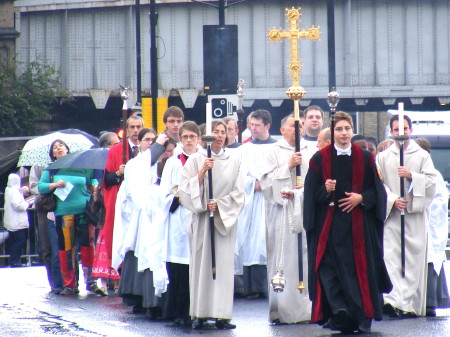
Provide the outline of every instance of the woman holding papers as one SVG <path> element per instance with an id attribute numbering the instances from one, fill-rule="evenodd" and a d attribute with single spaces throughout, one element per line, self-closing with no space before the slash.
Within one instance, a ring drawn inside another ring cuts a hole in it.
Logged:
<path id="1" fill-rule="evenodd" d="M 60 264 L 64 287 L 61 295 L 72 295 L 78 293 L 78 264 L 76 250 L 78 242 L 81 252 L 81 260 L 87 286 L 87 290 L 95 292 L 98 288 L 96 282 L 91 276 L 94 253 L 94 227 L 88 224 L 85 217 L 84 212 L 86 204 L 90 197 L 88 189 L 94 184 L 98 182 L 84 176 L 65 175 L 64 170 L 60 170 L 54 176 L 48 171 L 44 171 L 39 182 L 38 189 L 40 194 L 53 193 L 57 196 L 56 200 L 55 219 L 58 241 Z M 49 155 L 52 161 L 56 160 L 63 157 L 69 153 L 69 147 L 61 140 L 55 140 L 50 146 Z"/>

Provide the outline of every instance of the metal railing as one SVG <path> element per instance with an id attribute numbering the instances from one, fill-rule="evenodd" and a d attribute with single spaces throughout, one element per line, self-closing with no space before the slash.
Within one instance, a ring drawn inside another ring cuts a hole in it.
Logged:
<path id="1" fill-rule="evenodd" d="M 26 249 L 21 256 L 21 261 L 25 260 L 27 265 L 29 266 L 35 263 L 39 263 L 39 254 L 40 246 L 39 248 L 38 225 L 36 211 L 33 209 L 29 209 L 28 212 L 29 224 Z M 5 242 L 0 243 L 0 268 L 9 266 L 9 243 L 10 237 L 4 241 Z M 7 231 L 3 223 L 4 208 L 0 208 L 0 232 Z"/>

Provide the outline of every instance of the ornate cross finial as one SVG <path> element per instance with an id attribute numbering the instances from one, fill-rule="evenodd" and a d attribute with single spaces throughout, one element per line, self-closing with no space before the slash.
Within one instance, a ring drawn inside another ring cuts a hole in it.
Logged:
<path id="1" fill-rule="evenodd" d="M 130 89 L 129 87 L 125 87 L 119 84 L 120 87 L 122 91 L 121 94 L 121 98 L 123 101 L 123 110 L 127 110 L 127 101 L 129 97 L 129 95 L 128 90 Z"/>
<path id="2" fill-rule="evenodd" d="M 271 41 L 274 42 L 280 41 L 284 38 L 289 38 L 291 41 L 291 48 L 290 61 L 288 68 L 290 69 L 292 81 L 292 85 L 286 93 L 293 101 L 301 99 L 305 95 L 306 91 L 300 86 L 299 82 L 300 72 L 302 67 L 301 63 L 301 59 L 298 58 L 298 40 L 303 37 L 315 41 L 319 39 L 321 32 L 319 31 L 320 27 L 311 26 L 311 28 L 299 30 L 298 25 L 297 24 L 301 22 L 300 18 L 302 14 L 300 12 L 301 8 L 296 9 L 293 7 L 290 9 L 286 9 L 286 14 L 289 24 L 289 30 L 284 32 L 281 28 L 279 29 L 274 28 L 269 31 L 268 36 Z"/>

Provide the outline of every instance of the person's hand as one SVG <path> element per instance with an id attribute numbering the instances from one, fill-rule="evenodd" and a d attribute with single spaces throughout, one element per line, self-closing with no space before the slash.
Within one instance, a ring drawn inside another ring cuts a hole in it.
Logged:
<path id="1" fill-rule="evenodd" d="M 200 169 L 198 174 L 198 178 L 200 183 L 203 183 L 204 177 L 206 173 L 208 170 L 213 168 L 214 164 L 214 159 L 212 158 L 206 158 L 206 159 Z"/>
<path id="2" fill-rule="evenodd" d="M 30 195 L 30 191 L 28 187 L 29 186 L 22 186 L 21 189 L 24 196 L 27 197 Z"/>
<path id="3" fill-rule="evenodd" d="M 168 136 L 164 133 L 160 133 L 162 134 L 159 134 L 155 142 L 161 145 L 163 145 L 169 140 Z"/>
<path id="4" fill-rule="evenodd" d="M 302 154 L 299 152 L 295 152 L 290 159 L 288 165 L 289 169 L 291 169 L 297 166 L 302 164 Z"/>
<path id="5" fill-rule="evenodd" d="M 119 177 L 123 176 L 124 175 L 125 165 L 126 164 L 122 164 L 118 167 L 120 168 L 116 171 L 116 175 Z"/>
<path id="6" fill-rule="evenodd" d="M 211 201 L 207 203 L 207 207 L 209 211 L 215 212 L 217 209 L 217 202 L 215 200 L 211 200 Z"/>
<path id="7" fill-rule="evenodd" d="M 214 159 L 212 158 L 207 158 L 204 162 L 202 166 L 202 169 L 206 172 L 208 170 L 213 168 L 214 166 Z"/>
<path id="8" fill-rule="evenodd" d="M 399 166 L 397 170 L 398 170 L 398 173 L 399 177 L 409 179 L 411 180 L 412 179 L 412 175 L 410 171 L 410 170 L 403 166 Z"/>
<path id="9" fill-rule="evenodd" d="M 292 199 L 294 196 L 294 191 L 286 187 L 284 188 L 280 191 L 281 195 L 282 198 L 285 199 Z"/>
<path id="10" fill-rule="evenodd" d="M 336 180 L 327 179 L 325 183 L 325 185 L 327 193 L 331 193 L 331 192 L 335 191 L 336 181 Z"/>
<path id="11" fill-rule="evenodd" d="M 54 183 L 54 188 L 60 188 L 65 187 L 65 181 L 63 180 L 59 180 L 59 181 Z"/>
<path id="12" fill-rule="evenodd" d="M 350 192 L 345 192 L 345 193 L 348 197 L 339 200 L 339 208 L 342 208 L 342 211 L 345 212 L 350 213 L 355 207 L 361 203 L 363 199 L 361 194 Z"/>
<path id="13" fill-rule="evenodd" d="M 401 198 L 397 198 L 394 203 L 394 207 L 398 210 L 400 211 L 404 210 L 407 206 L 407 200 Z"/>
<path id="14" fill-rule="evenodd" d="M 261 188 L 260 181 L 256 180 L 254 190 L 257 191 L 261 191 Z"/>

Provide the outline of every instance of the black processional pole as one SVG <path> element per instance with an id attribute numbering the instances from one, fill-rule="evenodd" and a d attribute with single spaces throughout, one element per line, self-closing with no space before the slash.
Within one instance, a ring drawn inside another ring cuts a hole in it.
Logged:
<path id="1" fill-rule="evenodd" d="M 141 74 L 141 43 L 140 38 L 141 40 L 140 29 L 140 0 L 135 0 L 135 10 L 136 20 L 135 24 L 136 38 L 136 75 L 137 87 L 136 85 L 137 91 L 137 100 L 136 105 L 141 107 L 142 103 Z"/>
<path id="2" fill-rule="evenodd" d="M 214 281 L 216 278 L 216 268 L 215 239 L 214 212 L 210 211 L 209 223 L 210 227 L 211 254 L 212 272 L 212 277 Z M 212 157 L 211 152 L 211 144 L 217 137 L 213 135 L 205 135 L 201 137 L 203 141 L 207 144 L 207 157 L 210 158 Z M 208 198 L 210 203 L 213 199 L 213 187 L 212 172 L 212 168 L 208 172 Z"/>
<path id="3" fill-rule="evenodd" d="M 330 121 L 331 143 L 330 150 L 331 154 L 330 158 L 331 172 L 331 178 L 335 177 L 334 176 L 333 172 L 333 168 L 334 136 L 334 128 L 335 122 L 334 117 L 339 99 L 339 94 L 336 90 L 336 77 L 335 54 L 335 30 L 334 7 L 334 0 L 327 0 L 327 16 L 328 48 L 328 63 L 329 87 L 328 102 L 330 110 Z M 332 197 L 329 205 L 334 207 L 334 193 L 331 193 Z"/>
<path id="4" fill-rule="evenodd" d="M 333 153 L 334 155 L 334 133 L 335 121 L 334 119 L 336 111 L 336 108 L 339 101 L 339 94 L 334 87 L 328 94 L 328 102 L 330 110 L 330 125 L 331 139 L 330 150 L 331 154 L 330 159 L 331 175 L 331 179 L 335 178 L 334 177 L 333 170 L 334 166 L 333 164 L 334 158 Z M 334 206 L 334 193 L 332 193 L 331 196 L 331 200 L 329 204 L 329 206 Z"/>
<path id="5" fill-rule="evenodd" d="M 151 81 L 152 112 L 153 129 L 157 130 L 157 108 L 158 86 L 158 80 L 157 82 L 158 71 L 156 37 L 157 16 L 155 0 L 150 0 L 150 55 Z"/>
<path id="6" fill-rule="evenodd" d="M 404 166 L 404 142 L 409 139 L 409 136 L 404 134 L 404 111 L 403 104 L 401 101 L 398 106 L 399 124 L 399 134 L 393 137 L 399 144 L 399 156 L 400 166 Z M 405 276 L 405 264 L 406 266 L 405 259 L 405 212 L 403 208 L 400 213 L 401 239 L 401 274 L 403 279 Z M 404 178 L 400 176 L 400 198 L 403 199 L 405 198 Z"/>

